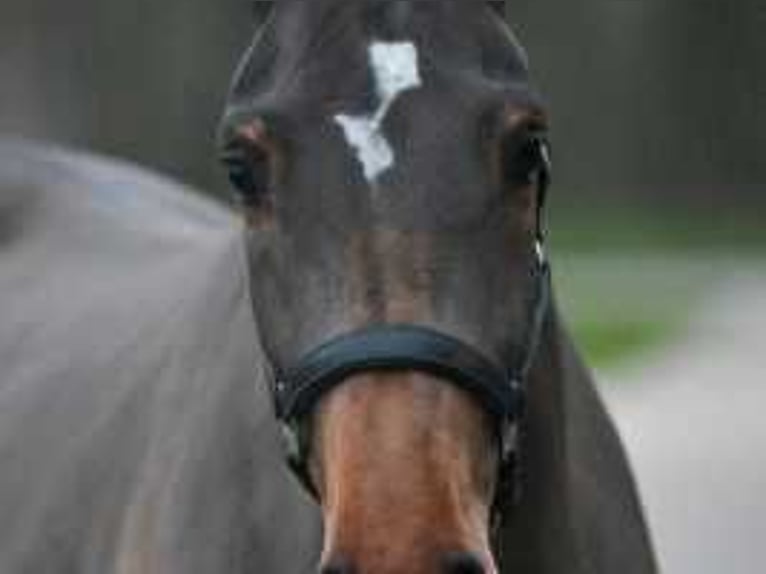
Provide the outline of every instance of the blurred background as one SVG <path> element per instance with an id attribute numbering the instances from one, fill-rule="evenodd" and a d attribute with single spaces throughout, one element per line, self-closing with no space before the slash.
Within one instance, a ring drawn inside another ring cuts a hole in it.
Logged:
<path id="1" fill-rule="evenodd" d="M 766 2 L 762 0 L 509 0 L 504 10 L 530 55 L 534 77 L 552 112 L 555 177 L 550 209 L 550 231 L 558 296 L 580 344 L 599 374 L 637 466 L 666 572 L 754 572 L 766 559 L 760 547 L 766 538 L 766 425 L 756 407 L 766 403 Z M 225 200 L 227 187 L 214 155 L 213 136 L 233 67 L 270 5 L 252 0 L 68 0 L 2 0 L 0 20 L 0 133 L 54 141 L 122 157 L 181 179 Z"/>

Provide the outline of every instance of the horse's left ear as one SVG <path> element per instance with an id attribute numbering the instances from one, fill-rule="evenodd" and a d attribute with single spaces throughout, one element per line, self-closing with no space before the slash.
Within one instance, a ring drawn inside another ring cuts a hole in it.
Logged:
<path id="1" fill-rule="evenodd" d="M 499 16 L 505 18 L 505 0 L 488 0 L 489 6 L 496 11 Z"/>

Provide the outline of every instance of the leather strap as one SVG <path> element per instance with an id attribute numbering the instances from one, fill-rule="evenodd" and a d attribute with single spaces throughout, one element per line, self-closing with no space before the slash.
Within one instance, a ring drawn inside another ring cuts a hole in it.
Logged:
<path id="1" fill-rule="evenodd" d="M 527 321 L 524 344 L 513 353 L 514 361 L 510 367 L 504 368 L 465 342 L 430 328 L 408 324 L 376 325 L 339 336 L 309 352 L 293 367 L 278 376 L 274 388 L 276 414 L 281 421 L 286 447 L 288 464 L 305 488 L 313 495 L 317 494 L 308 473 L 309 439 L 305 423 L 307 416 L 320 398 L 333 387 L 340 384 L 352 374 L 372 370 L 417 370 L 435 375 L 449 384 L 454 384 L 474 395 L 498 422 L 498 439 L 500 450 L 500 498 L 518 498 L 520 492 L 518 476 L 518 424 L 523 415 L 524 401 L 524 385 L 534 361 L 541 338 L 544 320 L 549 307 L 550 289 L 550 274 L 542 243 L 536 243 L 536 293 Z"/>
<path id="2" fill-rule="evenodd" d="M 404 324 L 392 325 L 386 324 L 373 326 L 335 338 L 304 356 L 300 363 L 277 382 L 275 396 L 278 416 L 284 420 L 299 419 L 307 414 L 322 395 L 354 373 L 373 370 L 416 370 L 429 373 L 462 387 L 477 397 L 494 416 L 514 419 L 519 405 L 519 390 L 502 368 L 476 350 L 456 338 L 426 327 Z"/>

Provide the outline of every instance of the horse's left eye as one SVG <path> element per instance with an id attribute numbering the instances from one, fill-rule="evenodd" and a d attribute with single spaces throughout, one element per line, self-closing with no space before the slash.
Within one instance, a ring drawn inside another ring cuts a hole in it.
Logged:
<path id="1" fill-rule="evenodd" d="M 540 132 L 525 130 L 519 133 L 512 133 L 506 136 L 501 143 L 501 164 L 503 183 L 508 186 L 515 187 L 529 186 L 533 184 L 541 188 L 546 187 L 550 173 L 550 166 L 549 147 L 544 134 Z"/>

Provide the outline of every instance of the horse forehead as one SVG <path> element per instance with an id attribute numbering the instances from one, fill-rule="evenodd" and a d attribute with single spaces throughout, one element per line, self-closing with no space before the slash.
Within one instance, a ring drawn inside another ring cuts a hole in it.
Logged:
<path id="1" fill-rule="evenodd" d="M 275 62 L 298 71 L 316 67 L 324 70 L 343 71 L 342 62 L 353 67 L 359 63 L 358 55 L 373 43 L 411 42 L 433 68 L 458 66 L 462 68 L 481 68 L 483 54 L 488 53 L 502 53 L 513 69 L 526 70 L 526 53 L 508 28 L 500 30 L 499 19 L 492 20 L 485 0 L 314 0 L 310 1 L 294 0 L 281 5 L 274 16 L 275 32 L 282 52 L 290 55 Z"/>
<path id="2" fill-rule="evenodd" d="M 292 131 L 292 137 L 318 119 L 337 119 L 336 114 L 357 115 L 377 109 L 386 117 L 390 106 L 404 93 L 417 91 L 419 104 L 428 101 L 428 109 L 448 105 L 448 101 L 480 103 L 502 92 L 524 90 L 528 83 L 526 55 L 512 33 L 482 0 L 284 0 L 279 3 L 243 59 L 235 74 L 227 103 L 224 126 L 235 124 L 249 116 L 261 114 L 285 120 L 281 127 Z M 351 126 L 352 131 L 362 134 L 361 126 Z"/>

